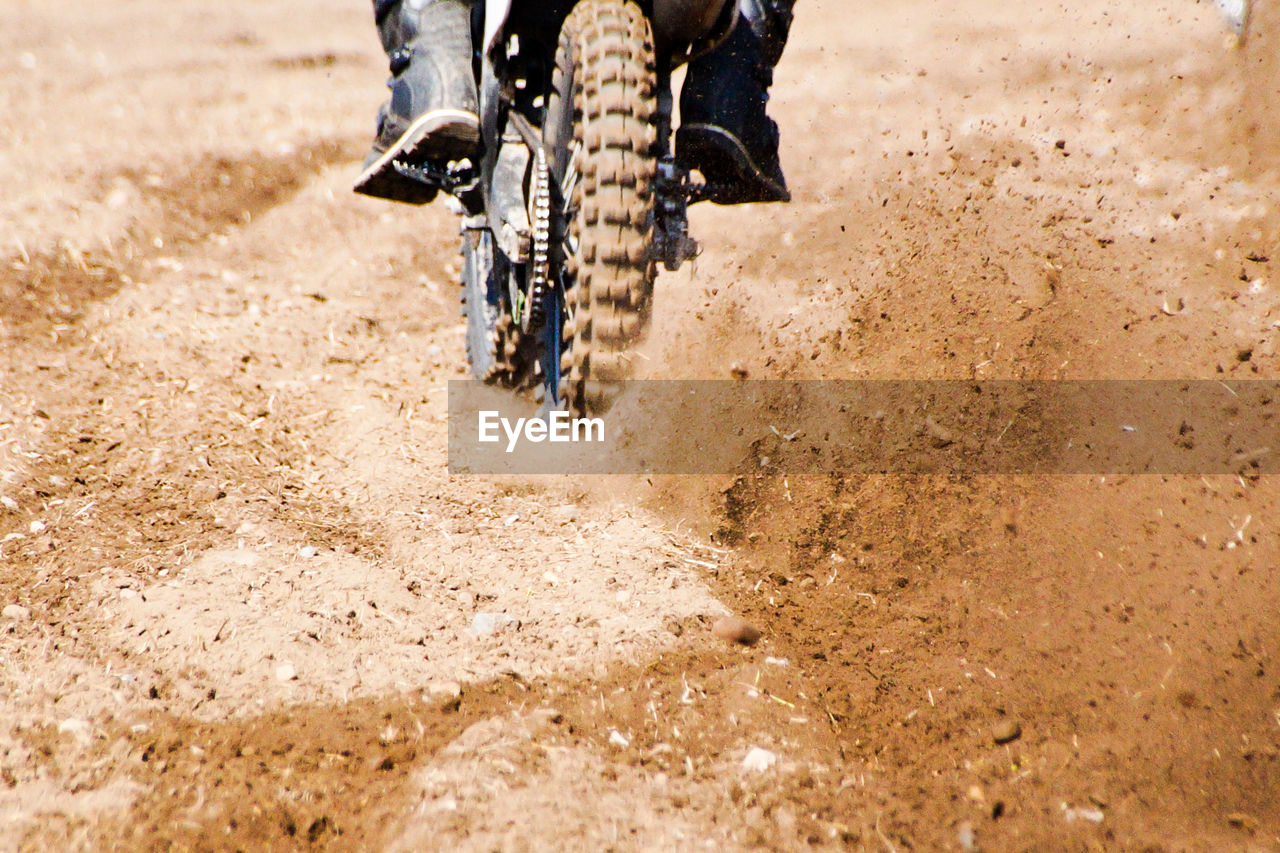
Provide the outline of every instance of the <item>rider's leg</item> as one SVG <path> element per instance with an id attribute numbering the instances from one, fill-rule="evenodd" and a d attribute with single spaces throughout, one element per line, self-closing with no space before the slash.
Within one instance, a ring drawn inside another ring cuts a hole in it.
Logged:
<path id="1" fill-rule="evenodd" d="M 732 35 L 712 52 L 690 64 L 681 96 L 681 124 L 676 136 L 677 156 L 687 165 L 702 172 L 708 183 L 712 201 L 723 204 L 790 200 L 779 159 L 777 125 L 765 114 L 773 69 L 780 61 L 792 20 L 793 0 L 739 0 L 739 19 Z"/>
<path id="2" fill-rule="evenodd" d="M 471 63 L 470 12 L 471 0 L 374 0 L 375 18 L 383 46 L 390 60 L 390 98 L 379 110 L 377 136 L 354 190 L 372 196 L 413 203 L 426 203 L 436 195 L 435 189 L 397 173 L 393 161 L 419 164 L 429 161 L 446 162 L 473 154 L 479 139 L 478 101 Z"/>

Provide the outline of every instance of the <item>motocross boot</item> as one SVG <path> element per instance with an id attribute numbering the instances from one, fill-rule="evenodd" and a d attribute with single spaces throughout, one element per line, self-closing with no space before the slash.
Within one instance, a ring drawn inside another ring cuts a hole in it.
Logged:
<path id="1" fill-rule="evenodd" d="M 379 110 L 376 139 L 353 189 L 358 193 L 413 204 L 429 203 L 437 193 L 437 188 L 401 174 L 393 165 L 398 161 L 415 167 L 430 162 L 441 166 L 474 154 L 480 138 L 478 100 L 471 60 L 470 0 L 374 0 L 375 17 L 382 43 L 390 61 L 390 98 Z"/>
<path id="2" fill-rule="evenodd" d="M 681 124 L 676 134 L 676 154 L 684 165 L 699 170 L 707 181 L 708 199 L 719 204 L 790 201 L 790 196 L 778 157 L 779 133 L 775 122 L 766 115 L 767 93 L 773 81 L 773 69 L 781 58 L 791 23 L 794 0 L 740 0 L 738 20 L 731 35 L 711 52 L 690 64 L 680 101 Z"/>

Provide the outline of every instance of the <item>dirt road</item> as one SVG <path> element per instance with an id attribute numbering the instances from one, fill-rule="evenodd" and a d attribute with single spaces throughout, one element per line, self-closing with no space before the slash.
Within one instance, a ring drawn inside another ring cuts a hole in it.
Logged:
<path id="1" fill-rule="evenodd" d="M 121 2 L 0 8 L 0 172 L 0 353 L 0 850 L 693 850 L 1280 850 L 1280 488 L 1272 477 L 796 477 L 484 480 L 447 474 L 445 381 L 462 375 L 455 221 L 442 207 L 404 209 L 349 194 L 386 74 L 365 3 Z M 660 279 L 649 375 L 858 378 L 1262 378 L 1280 375 L 1280 165 L 1265 101 L 1275 57 L 1231 46 L 1211 4 L 921 2 L 878 6 L 804 2 L 773 99 L 796 201 L 786 208 L 697 210 L 693 225 L 706 250 L 693 268 Z M 730 647 L 709 628 L 724 613 L 739 613 L 765 631 L 755 648 Z"/>

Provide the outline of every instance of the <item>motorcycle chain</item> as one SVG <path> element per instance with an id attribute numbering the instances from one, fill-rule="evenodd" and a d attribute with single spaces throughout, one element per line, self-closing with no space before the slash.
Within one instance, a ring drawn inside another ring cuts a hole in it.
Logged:
<path id="1" fill-rule="evenodd" d="M 551 173 L 544 150 L 539 148 L 536 152 L 532 173 L 533 190 L 532 195 L 532 209 L 530 219 L 532 230 L 531 250 L 527 270 L 527 291 L 522 312 L 521 324 L 525 331 L 541 327 L 545 320 L 545 297 L 549 288 L 550 268 L 551 204 Z"/>

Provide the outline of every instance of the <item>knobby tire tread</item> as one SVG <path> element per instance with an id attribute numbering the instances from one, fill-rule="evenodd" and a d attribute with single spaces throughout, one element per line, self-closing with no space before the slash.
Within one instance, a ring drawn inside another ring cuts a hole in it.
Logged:
<path id="1" fill-rule="evenodd" d="M 653 38 L 650 24 L 638 5 L 628 0 L 584 0 L 576 6 L 562 27 L 556 74 L 559 81 L 573 80 L 574 138 L 578 151 L 579 178 L 568 207 L 576 214 L 568 228 L 578 241 L 578 253 L 566 259 L 568 277 L 559 396 L 573 412 L 601 414 L 609 408 L 623 381 L 631 376 L 632 349 L 640 342 L 649 324 L 656 267 L 651 254 L 654 206 L 656 82 Z"/>

